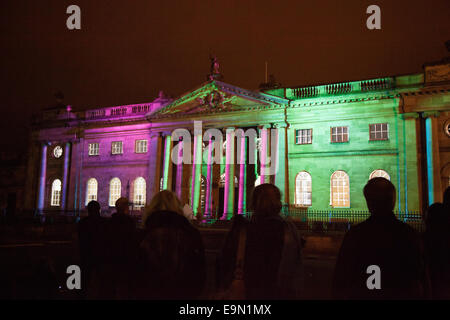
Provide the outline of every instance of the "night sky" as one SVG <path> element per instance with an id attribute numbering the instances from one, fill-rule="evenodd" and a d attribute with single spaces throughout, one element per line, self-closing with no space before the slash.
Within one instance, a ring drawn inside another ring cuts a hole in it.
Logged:
<path id="1" fill-rule="evenodd" d="M 86 0 L 0 0 L 1 61 L 1 108 L 0 127 L 2 150 L 23 150 L 27 141 L 28 124 L 33 113 L 55 104 L 54 92 L 59 89 L 65 94 L 64 103 L 72 105 L 74 110 L 153 101 L 160 89 L 175 97 L 203 83 L 209 70 L 209 53 L 217 54 L 225 82 L 255 90 L 264 79 L 266 60 L 270 70 L 284 86 L 293 86 L 364 79 L 383 76 L 421 72 L 423 63 L 441 60 L 447 53 L 444 42 L 450 39 L 450 0 L 404 1 L 331 1 L 327 0 L 289 1 L 278 0 L 238 1 L 157 1 L 135 0 L 126 1 Z M 81 7 L 81 30 L 71 31 L 66 28 L 66 9 L 71 3 Z M 381 7 L 381 30 L 367 30 L 366 25 L 366 7 L 374 3 Z"/>

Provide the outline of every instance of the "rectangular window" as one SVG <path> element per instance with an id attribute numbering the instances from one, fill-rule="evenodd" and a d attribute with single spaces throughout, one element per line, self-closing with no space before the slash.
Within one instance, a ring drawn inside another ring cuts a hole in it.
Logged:
<path id="1" fill-rule="evenodd" d="M 348 142 L 348 127 L 344 126 L 346 127 L 332 127 L 331 130 L 331 142 L 333 143 L 337 143 Z"/>
<path id="2" fill-rule="evenodd" d="M 89 143 L 89 149 L 88 153 L 90 157 L 91 156 L 99 155 L 99 143 Z"/>
<path id="3" fill-rule="evenodd" d="M 60 202 L 61 192 L 60 190 L 53 190 L 52 195 L 51 202 L 51 206 L 60 206 Z"/>
<path id="4" fill-rule="evenodd" d="M 312 142 L 312 129 L 298 129 L 300 130 L 296 130 L 296 144 L 311 144 Z"/>
<path id="5" fill-rule="evenodd" d="M 135 143 L 135 152 L 138 153 L 147 153 L 147 140 L 136 140 Z"/>
<path id="6" fill-rule="evenodd" d="M 387 123 L 381 123 L 377 124 L 370 124 L 369 127 L 370 140 L 388 140 L 389 138 L 389 128 Z"/>
<path id="7" fill-rule="evenodd" d="M 111 153 L 114 154 L 122 154 L 123 152 L 123 146 L 122 141 L 113 141 L 111 145 Z"/>

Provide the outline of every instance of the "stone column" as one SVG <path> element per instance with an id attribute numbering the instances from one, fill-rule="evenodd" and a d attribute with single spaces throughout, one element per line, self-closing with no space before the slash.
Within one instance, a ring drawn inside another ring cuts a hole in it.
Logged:
<path id="1" fill-rule="evenodd" d="M 184 153 L 183 146 L 183 140 L 178 141 L 178 153 L 177 158 L 178 160 L 176 170 L 176 174 L 175 191 L 177 196 L 181 201 L 182 197 L 182 192 L 183 172 L 183 151 Z"/>
<path id="2" fill-rule="evenodd" d="M 46 178 L 47 156 L 47 151 L 48 145 L 47 143 L 43 143 L 41 149 L 41 158 L 40 165 L 41 163 L 39 174 L 39 187 L 37 203 L 37 208 L 39 212 L 42 212 L 44 208 L 45 200 L 45 186 Z"/>
<path id="3" fill-rule="evenodd" d="M 419 114 L 415 112 L 405 113 L 400 114 L 399 120 L 401 119 L 399 142 L 399 159 L 401 171 L 400 177 L 403 182 L 401 186 L 398 186 L 398 189 L 403 188 L 403 203 L 401 209 L 404 213 L 404 217 L 407 218 L 410 210 L 416 211 L 421 207 L 423 200 L 421 196 L 422 181 L 419 182 L 419 174 L 422 170 L 420 162 L 418 158 L 418 152 L 420 152 L 420 142 L 420 125 Z"/>
<path id="4" fill-rule="evenodd" d="M 428 204 L 429 206 L 435 202 L 441 202 L 442 199 L 440 172 L 439 143 L 438 135 L 437 130 L 438 123 L 437 122 L 439 114 L 438 112 L 430 112 L 432 113 L 425 112 L 423 117 L 426 117 L 425 122 L 426 151 L 426 155 L 428 194 Z"/>
<path id="5" fill-rule="evenodd" d="M 234 166 L 234 160 L 235 156 L 234 151 L 234 139 L 235 135 L 234 128 L 226 128 L 226 152 L 225 175 L 224 200 L 224 211 L 221 220 L 231 219 L 234 209 L 234 185 L 235 181 Z"/>
<path id="6" fill-rule="evenodd" d="M 79 173 L 78 196 L 78 215 L 80 214 L 79 212 L 84 208 L 84 204 L 85 200 L 82 196 L 83 194 L 83 189 L 84 185 L 83 184 L 83 164 L 85 148 L 85 139 L 82 137 L 80 137 L 80 141 L 79 148 L 80 146 L 79 157 L 79 164 L 78 169 Z"/>
<path id="7" fill-rule="evenodd" d="M 268 134 L 268 126 L 266 125 L 260 128 L 261 141 L 260 150 L 260 178 L 261 184 L 268 182 L 267 174 L 266 169 L 267 164 L 268 142 L 269 139 Z"/>
<path id="8" fill-rule="evenodd" d="M 151 199 L 156 193 L 160 191 L 161 168 L 162 164 L 162 136 L 158 133 L 154 133 L 151 137 L 151 141 L 148 153 L 150 157 L 149 159 L 148 176 L 149 178 L 148 199 Z"/>
<path id="9" fill-rule="evenodd" d="M 276 150 L 272 150 L 271 158 L 275 163 L 275 178 L 274 184 L 280 189 L 281 193 L 281 200 L 284 205 L 288 202 L 288 194 L 289 192 L 288 187 L 286 184 L 287 177 L 286 156 L 287 147 L 286 142 L 286 124 L 277 124 L 273 130 L 276 130 L 277 142 Z"/>
<path id="10" fill-rule="evenodd" d="M 193 162 L 192 169 L 191 192 L 191 204 L 193 212 L 196 216 L 199 216 L 201 212 L 200 203 L 201 174 L 202 156 L 202 147 L 203 145 L 202 132 L 196 132 L 194 129 L 194 139 Z"/>
<path id="11" fill-rule="evenodd" d="M 246 161 L 247 155 L 247 140 L 245 134 L 240 137 L 238 160 L 239 162 L 239 181 L 238 210 L 238 214 L 243 214 L 246 209 L 246 199 L 245 194 L 246 196 L 247 170 L 247 165 Z"/>
<path id="12" fill-rule="evenodd" d="M 73 142 L 72 147 L 72 168 L 73 168 L 70 173 L 71 173 L 71 181 L 73 181 L 73 187 L 71 187 L 71 192 L 73 201 L 73 205 L 72 208 L 74 212 L 78 212 L 78 206 L 79 172 L 79 168 L 81 152 L 79 151 L 81 150 L 80 139 L 78 138 Z"/>
<path id="13" fill-rule="evenodd" d="M 67 204 L 66 206 L 66 202 L 68 191 L 68 179 L 70 156 L 70 150 L 71 144 L 72 143 L 68 142 L 65 144 L 64 157 L 63 178 L 62 186 L 61 203 L 61 210 L 66 210 Z"/>
<path id="14" fill-rule="evenodd" d="M 259 145 L 261 144 L 258 144 L 259 138 L 258 140 L 259 134 L 259 130 L 257 127 L 256 132 L 257 130 L 257 136 L 255 139 L 254 143 L 255 147 L 254 150 L 249 149 L 249 153 L 252 152 L 254 153 L 254 163 L 253 170 L 255 178 L 255 182 L 256 184 L 256 179 L 259 179 L 260 175 L 258 172 L 258 168 L 259 150 Z M 249 141 L 249 145 L 251 145 L 250 139 Z M 253 186 L 254 188 L 254 183 Z"/>
<path id="15" fill-rule="evenodd" d="M 170 134 L 171 133 L 169 133 L 165 135 L 164 147 L 163 178 L 163 190 L 171 190 L 172 188 L 172 167 L 171 158 L 172 142 L 172 138 Z"/>
<path id="16" fill-rule="evenodd" d="M 205 207 L 205 211 L 204 216 L 207 217 L 211 217 L 212 209 L 212 165 L 213 167 L 212 160 L 212 155 L 213 143 L 214 143 L 211 137 L 210 136 L 209 141 L 207 159 L 207 167 L 206 188 Z"/>
<path id="17" fill-rule="evenodd" d="M 212 200 L 211 198 L 212 205 L 211 203 L 212 209 L 212 214 L 215 220 L 216 219 L 220 219 L 223 213 L 219 211 L 219 181 L 221 173 L 221 167 L 220 163 L 213 163 L 212 168 L 212 178 L 213 176 L 212 185 Z M 215 151 L 218 152 L 220 151 Z"/>

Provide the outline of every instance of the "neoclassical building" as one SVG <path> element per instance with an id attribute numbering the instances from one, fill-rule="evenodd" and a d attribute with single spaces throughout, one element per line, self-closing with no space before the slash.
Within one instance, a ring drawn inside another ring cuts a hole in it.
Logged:
<path id="1" fill-rule="evenodd" d="M 450 61 L 446 59 L 438 63 L 424 65 L 423 73 L 366 80 L 299 87 L 280 87 L 270 82 L 262 90 L 252 91 L 223 82 L 216 67 L 206 82 L 173 100 L 161 94 L 153 102 L 93 109 L 77 112 L 62 104 L 46 110 L 34 120 L 26 176 L 25 207 L 43 213 L 55 211 L 82 211 L 90 200 L 100 201 L 103 212 L 113 212 L 116 198 L 127 196 L 137 211 L 148 203 L 154 193 L 164 189 L 172 190 L 200 216 L 226 219 L 249 210 L 247 201 L 254 185 L 264 182 L 274 183 L 282 190 L 283 202 L 291 208 L 310 210 L 329 210 L 337 209 L 366 210 L 362 189 L 367 181 L 374 176 L 384 176 L 392 181 L 397 191 L 396 212 L 421 212 L 431 203 L 442 200 L 443 190 L 449 185 L 450 169 Z M 192 160 L 190 164 L 177 161 L 188 155 Z M 215 129 L 216 137 L 207 135 L 208 129 Z M 256 132 L 256 136 L 241 133 Z"/>

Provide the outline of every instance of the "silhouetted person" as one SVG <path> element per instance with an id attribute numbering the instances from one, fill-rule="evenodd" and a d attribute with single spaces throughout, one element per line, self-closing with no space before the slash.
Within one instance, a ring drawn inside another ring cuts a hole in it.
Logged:
<path id="1" fill-rule="evenodd" d="M 137 298 L 144 299 L 195 299 L 199 297 L 204 287 L 206 272 L 204 249 L 200 232 L 193 226 L 183 214 L 183 209 L 179 200 L 173 192 L 165 190 L 155 195 L 150 204 L 145 210 L 143 221 L 145 228 L 145 235 L 140 245 L 140 259 L 138 263 L 140 267 L 140 276 L 137 282 Z"/>
<path id="2" fill-rule="evenodd" d="M 434 299 L 450 299 L 450 226 L 449 213 L 446 209 L 445 205 L 440 203 L 435 203 L 428 208 L 426 219 L 426 230 L 424 234 L 424 241 L 427 265 L 429 273 L 431 285 L 432 297 Z M 448 190 L 447 193 L 448 198 Z"/>
<path id="3" fill-rule="evenodd" d="M 443 209 L 446 216 L 447 214 L 447 216 L 450 221 L 450 186 L 448 187 L 447 187 L 444 193 L 443 200 Z"/>
<path id="4" fill-rule="evenodd" d="M 244 272 L 245 293 L 246 299 L 298 299 L 300 295 L 302 265 L 301 260 L 301 240 L 297 229 L 293 223 L 282 218 L 280 212 L 282 208 L 280 190 L 272 184 L 261 184 L 254 189 L 250 205 L 253 210 L 253 214 L 250 221 L 238 215 L 233 218 L 233 224 L 225 243 L 219 263 L 218 272 L 218 282 L 219 290 L 226 290 L 230 285 L 234 277 L 237 255 L 239 238 L 242 230 L 246 231 L 246 240 L 244 264 L 243 268 Z"/>
<path id="5" fill-rule="evenodd" d="M 95 200 L 89 202 L 87 206 L 88 216 L 81 219 L 78 226 L 78 232 L 80 256 L 80 265 L 82 273 L 82 289 L 85 294 L 87 292 L 93 271 L 102 262 L 103 254 L 104 225 L 105 221 L 100 215 L 100 204 Z"/>
<path id="6" fill-rule="evenodd" d="M 131 284 L 132 278 L 134 274 L 134 269 L 136 261 L 137 248 L 136 237 L 136 226 L 135 221 L 129 216 L 129 202 L 127 198 L 121 197 L 115 202 L 116 212 L 111 217 L 107 224 L 107 233 L 106 238 L 108 242 L 106 250 L 107 255 L 104 267 L 104 274 L 108 276 L 103 279 L 102 284 L 104 292 L 100 298 L 121 299 L 125 299 L 130 298 Z M 105 294 L 109 295 L 106 297 L 102 296 Z"/>
<path id="7" fill-rule="evenodd" d="M 396 191 L 394 185 L 385 178 L 378 177 L 369 180 L 364 189 L 364 194 L 371 216 L 363 222 L 351 228 L 344 237 L 336 263 L 333 285 L 333 294 L 335 298 L 342 299 L 417 299 L 426 298 L 427 284 L 419 235 L 414 229 L 397 219 L 393 212 L 396 200 Z M 380 285 L 381 289 L 373 288 L 376 283 L 376 272 L 367 268 L 374 265 L 380 267 Z"/>

